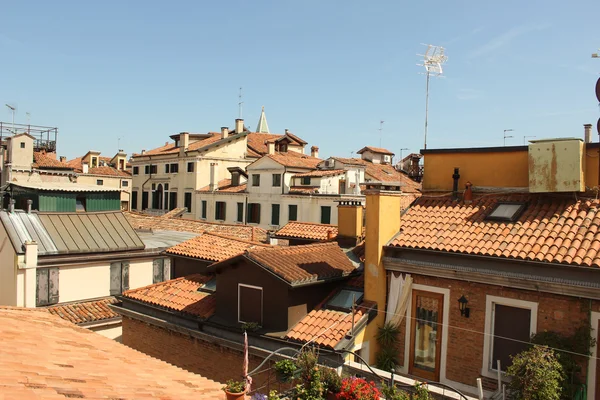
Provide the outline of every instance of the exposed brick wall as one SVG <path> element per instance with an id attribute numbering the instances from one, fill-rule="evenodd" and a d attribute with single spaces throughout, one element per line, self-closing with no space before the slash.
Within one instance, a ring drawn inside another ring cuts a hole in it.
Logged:
<path id="1" fill-rule="evenodd" d="M 483 361 L 484 343 L 486 300 L 487 295 L 516 299 L 538 303 L 537 326 L 537 333 L 545 330 L 553 331 L 566 335 L 570 335 L 589 318 L 590 304 L 593 311 L 600 310 L 600 302 L 566 296 L 534 292 L 530 291 L 462 281 L 416 275 L 412 275 L 414 280 L 414 284 L 418 284 L 450 289 L 448 339 L 446 365 L 446 377 L 451 380 L 472 386 L 476 386 L 476 379 L 480 377 Z M 461 317 L 458 305 L 458 300 L 463 294 L 468 300 L 468 306 L 470 310 L 470 318 Z M 399 340 L 400 344 L 399 359 L 402 364 L 404 360 L 405 325 L 402 324 Z M 484 378 L 486 389 L 495 390 L 495 380 Z M 587 359 L 582 358 L 581 362 L 583 378 L 587 372 Z"/>
<path id="2" fill-rule="evenodd" d="M 144 353 L 210 379 L 223 383 L 230 379 L 240 380 L 242 376 L 243 358 L 243 353 L 203 341 L 199 339 L 158 327 L 133 319 L 123 316 L 123 328 L 122 343 Z M 269 379 L 268 372 L 260 374 L 253 378 L 253 390 L 266 385 Z M 264 359 L 254 356 L 250 356 L 249 363 L 249 371 L 257 367 Z M 274 370 L 270 370 L 270 389 L 280 390 L 279 384 L 275 383 Z M 267 388 L 259 390 L 263 393 L 268 392 Z M 265 365 L 265 370 L 270 366 Z"/>

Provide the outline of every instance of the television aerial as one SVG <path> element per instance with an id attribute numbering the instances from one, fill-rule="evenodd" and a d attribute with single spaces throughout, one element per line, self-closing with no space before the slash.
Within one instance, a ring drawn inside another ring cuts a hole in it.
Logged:
<path id="1" fill-rule="evenodd" d="M 422 64 L 416 64 L 425 67 L 426 83 L 426 101 L 425 118 L 424 141 L 424 149 L 427 149 L 427 140 L 428 118 L 428 109 L 429 87 L 430 76 L 439 77 L 443 74 L 443 66 L 446 62 L 448 58 L 445 54 L 445 50 L 444 47 L 424 44 L 427 48 L 425 54 L 417 54 L 423 58 Z"/>

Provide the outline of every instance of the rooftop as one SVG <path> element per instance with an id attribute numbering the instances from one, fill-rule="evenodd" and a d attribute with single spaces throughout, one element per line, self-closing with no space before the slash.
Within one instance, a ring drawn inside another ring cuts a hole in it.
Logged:
<path id="1" fill-rule="evenodd" d="M 191 142 L 188 147 L 188 151 L 193 151 L 198 150 L 222 140 L 221 134 L 214 132 L 209 132 L 209 134 L 200 136 L 206 136 L 204 139 L 204 137 L 199 140 Z M 180 150 L 180 148 L 176 147 L 174 142 L 170 142 L 162 146 L 144 152 L 144 154 L 133 154 L 133 156 L 143 156 L 158 155 L 177 154 Z M 229 136 L 229 137 L 233 138 L 237 135 L 235 133 Z"/>
<path id="2" fill-rule="evenodd" d="M 323 160 L 311 156 L 299 153 L 292 151 L 286 152 L 279 152 L 272 154 L 264 156 L 273 160 L 283 166 L 290 167 L 309 169 L 316 169 L 317 165 Z"/>
<path id="3" fill-rule="evenodd" d="M 372 180 L 382 182 L 398 182 L 402 185 L 401 189 L 403 193 L 420 193 L 421 185 L 413 180 L 408 176 L 405 173 L 397 171 L 391 164 L 380 164 L 356 158 L 346 158 L 334 157 L 332 158 L 344 164 L 353 165 L 360 165 L 365 166 L 365 175 Z"/>
<path id="4" fill-rule="evenodd" d="M 41 169 L 61 169 L 68 170 L 72 169 L 68 164 L 57 160 L 57 156 L 55 152 L 48 153 L 44 151 L 37 151 L 33 153 L 34 159 L 33 167 Z"/>
<path id="5" fill-rule="evenodd" d="M 361 154 L 367 151 L 374 153 L 382 154 L 387 155 L 395 155 L 394 153 L 384 148 L 373 147 L 371 146 L 367 146 L 355 152 L 358 154 Z"/>
<path id="6" fill-rule="evenodd" d="M 225 179 L 218 182 L 217 187 L 217 192 L 238 193 L 242 193 L 246 191 L 247 184 L 245 183 L 235 186 L 231 186 L 231 179 Z M 210 184 L 199 189 L 198 188 L 198 192 L 210 192 Z"/>
<path id="7" fill-rule="evenodd" d="M 104 321 L 121 317 L 109 308 L 109 304 L 114 304 L 118 301 L 113 296 L 101 299 L 56 305 L 45 308 L 46 310 L 52 314 L 75 324 L 86 324 Z"/>
<path id="8" fill-rule="evenodd" d="M 338 233 L 338 227 L 334 225 L 312 223 L 294 221 L 288 223 L 276 232 L 277 237 L 285 237 L 303 239 L 316 240 L 323 241 L 337 237 Z M 332 238 L 328 237 L 330 231 L 332 236 Z"/>
<path id="9" fill-rule="evenodd" d="M 232 238 L 219 235 L 212 233 L 205 233 L 191 239 L 171 247 L 166 250 L 167 254 L 176 255 L 217 262 L 230 258 L 243 253 L 246 250 L 258 247 L 269 247 L 262 243 L 246 241 L 236 238 Z"/>
<path id="10" fill-rule="evenodd" d="M 0 309 L 0 335 L 3 339 L 0 343 L 0 384 L 3 398 L 28 399 L 53 399 L 73 397 L 88 399 L 108 398 L 129 399 L 149 398 L 172 399 L 225 399 L 220 384 L 151 357 L 90 331 L 77 326 L 56 316 L 38 309 L 28 309 L 5 307 Z"/>
<path id="11" fill-rule="evenodd" d="M 316 171 L 312 171 L 299 174 L 296 174 L 292 177 L 296 178 L 307 177 L 320 177 L 333 176 L 338 175 L 345 174 L 346 170 L 314 170 Z"/>
<path id="12" fill-rule="evenodd" d="M 306 144 L 306 142 L 296 136 L 289 133 L 286 135 L 273 134 L 265 133 L 249 133 L 247 139 L 247 144 L 248 148 L 252 153 L 249 152 L 249 156 L 254 156 L 259 157 L 267 154 L 268 152 L 267 142 L 274 141 L 282 138 L 287 136 L 293 143 L 299 146 Z"/>

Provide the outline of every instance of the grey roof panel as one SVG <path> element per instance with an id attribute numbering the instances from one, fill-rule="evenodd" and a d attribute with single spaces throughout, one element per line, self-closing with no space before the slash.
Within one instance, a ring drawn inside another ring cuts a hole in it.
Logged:
<path id="1" fill-rule="evenodd" d="M 42 255 L 45 254 L 56 253 L 57 249 L 53 242 L 40 222 L 38 215 L 35 213 L 27 213 L 21 210 L 17 210 L 11 214 L 6 211 L 0 211 L 0 220 L 5 228 L 16 252 L 20 254 L 24 254 L 24 242 L 33 240 L 38 243 L 38 254 Z"/>
<path id="2" fill-rule="evenodd" d="M 131 247 L 135 247 L 135 243 L 123 229 L 121 223 L 117 219 L 114 214 L 107 214 L 107 219 L 111 226 L 116 232 L 118 236 L 123 242 L 125 246 L 129 248 Z"/>
<path id="3" fill-rule="evenodd" d="M 94 225 L 98 231 L 101 237 L 103 238 L 107 245 L 109 250 L 118 247 L 113 237 L 109 233 L 100 219 L 96 213 L 89 215 L 91 221 Z"/>
<path id="4" fill-rule="evenodd" d="M 80 219 L 83 225 L 89 233 L 92 238 L 96 244 L 96 247 L 101 251 L 108 251 L 110 247 L 107 243 L 104 238 L 100 233 L 92 221 L 89 215 L 85 214 L 81 214 Z"/>

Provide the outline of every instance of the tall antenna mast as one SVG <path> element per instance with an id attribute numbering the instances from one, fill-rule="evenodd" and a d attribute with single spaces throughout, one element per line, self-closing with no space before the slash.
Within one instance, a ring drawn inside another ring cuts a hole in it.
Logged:
<path id="1" fill-rule="evenodd" d="M 380 136 L 379 147 L 383 146 L 382 145 L 382 131 L 384 122 L 382 119 L 380 122 L 379 133 Z"/>
<path id="2" fill-rule="evenodd" d="M 16 132 L 15 131 L 14 120 L 15 116 L 16 108 L 15 106 L 9 104 L 5 104 L 5 106 L 9 108 L 11 110 L 12 114 L 12 130 L 13 136 Z"/>
<path id="3" fill-rule="evenodd" d="M 509 138 L 514 138 L 512 137 L 514 136 L 505 134 L 508 132 L 512 132 L 515 130 L 511 129 L 505 129 L 503 135 L 504 135 L 503 140 L 503 145 L 506 146 L 506 139 Z"/>
<path id="4" fill-rule="evenodd" d="M 426 101 L 425 118 L 424 141 L 424 149 L 427 149 L 428 112 L 429 84 L 430 76 L 438 77 L 442 75 L 443 71 L 442 66 L 448 60 L 444 53 L 445 49 L 443 47 L 431 45 L 424 45 L 428 47 L 424 55 L 417 54 L 423 58 L 423 63 L 417 65 L 425 67 L 426 81 Z"/>
<path id="5" fill-rule="evenodd" d="M 242 119 L 243 102 L 242 99 L 242 87 L 240 87 L 239 90 L 239 97 L 238 95 L 239 100 L 238 104 L 239 110 L 239 119 Z"/>

